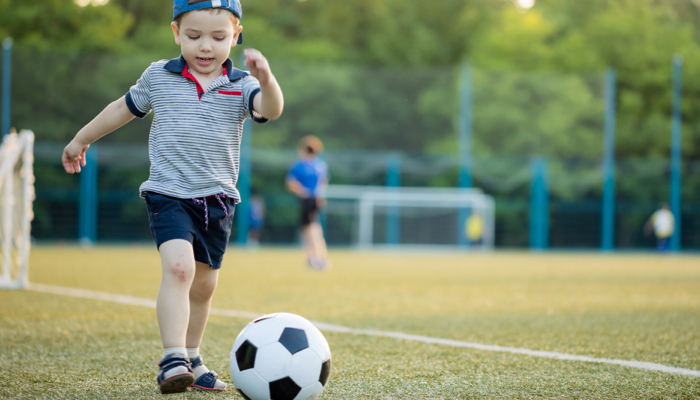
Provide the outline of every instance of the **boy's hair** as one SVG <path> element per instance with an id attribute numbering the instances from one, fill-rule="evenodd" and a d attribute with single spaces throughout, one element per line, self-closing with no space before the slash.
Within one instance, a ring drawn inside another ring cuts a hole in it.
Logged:
<path id="1" fill-rule="evenodd" d="M 194 11 L 189 11 L 178 16 L 174 21 L 179 29 L 182 20 L 184 16 Z M 222 12 L 222 9 L 207 8 L 209 9 L 195 10 L 198 11 L 207 11 L 213 13 L 217 15 Z M 231 19 L 235 27 L 238 25 L 239 21 L 238 17 L 231 12 Z M 188 0 L 187 4 L 195 4 L 204 2 L 210 0 Z"/>
<path id="2" fill-rule="evenodd" d="M 323 150 L 324 146 L 320 139 L 315 136 L 311 135 L 307 135 L 301 139 L 299 143 L 299 147 L 303 149 L 310 154 L 320 154 Z"/>

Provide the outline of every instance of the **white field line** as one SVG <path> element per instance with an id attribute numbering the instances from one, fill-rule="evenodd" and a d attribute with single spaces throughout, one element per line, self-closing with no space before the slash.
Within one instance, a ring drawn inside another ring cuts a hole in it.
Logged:
<path id="1" fill-rule="evenodd" d="M 369 329 L 357 329 L 320 322 L 312 321 L 320 330 L 333 332 L 393 338 L 404 340 L 489 351 L 512 353 L 544 358 L 563 360 L 610 364 L 661 372 L 696 377 L 700 377 L 700 371 L 669 366 L 648 362 L 622 360 L 573 355 L 563 353 L 493 345 L 408 334 L 404 333 Z M 123 304 L 152 308 L 156 307 L 156 300 L 119 295 L 82 289 L 78 289 L 31 283 L 26 288 L 31 291 L 113 302 Z M 238 318 L 255 319 L 263 314 L 253 312 L 241 311 L 212 308 L 209 314 Z"/>

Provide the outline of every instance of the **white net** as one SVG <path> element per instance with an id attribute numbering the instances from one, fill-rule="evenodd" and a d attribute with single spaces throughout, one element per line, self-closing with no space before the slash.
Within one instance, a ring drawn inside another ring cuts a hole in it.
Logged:
<path id="1" fill-rule="evenodd" d="M 0 150 L 0 260 L 1 264 L 0 288 L 23 288 L 28 282 L 28 260 L 30 245 L 30 232 L 31 222 L 33 218 L 32 205 L 34 198 L 33 153 L 34 134 L 30 131 L 24 130 L 19 134 L 11 133 L 4 136 Z"/>
<path id="2" fill-rule="evenodd" d="M 495 211 L 493 198 L 476 189 L 399 187 L 394 188 L 374 186 L 330 185 L 327 192 L 328 204 L 326 208 L 326 230 L 332 234 L 343 229 L 349 232 L 350 242 L 363 249 L 389 247 L 438 248 L 448 247 L 485 250 L 494 248 L 494 223 Z"/>

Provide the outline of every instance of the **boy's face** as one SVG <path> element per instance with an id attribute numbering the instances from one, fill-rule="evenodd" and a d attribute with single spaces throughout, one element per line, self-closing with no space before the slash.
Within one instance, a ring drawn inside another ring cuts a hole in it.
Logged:
<path id="1" fill-rule="evenodd" d="M 181 46 L 181 51 L 191 71 L 204 75 L 219 73 L 221 66 L 229 56 L 231 48 L 236 45 L 238 36 L 243 28 L 239 25 L 234 23 L 229 12 L 223 11 L 216 13 L 209 10 L 191 12 L 183 16 L 179 28 L 175 22 L 171 23 L 175 38 L 175 42 Z"/>

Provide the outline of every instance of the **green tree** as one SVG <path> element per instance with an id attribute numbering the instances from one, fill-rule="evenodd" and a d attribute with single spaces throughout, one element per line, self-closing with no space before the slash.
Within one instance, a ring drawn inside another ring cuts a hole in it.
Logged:
<path id="1" fill-rule="evenodd" d="M 97 7 L 80 7 L 72 0 L 0 0 L 0 37 L 13 37 L 17 45 L 43 50 L 92 51 L 107 52 L 125 50 L 124 37 L 133 24 L 133 17 L 114 4 Z"/>

